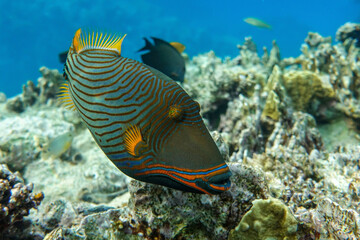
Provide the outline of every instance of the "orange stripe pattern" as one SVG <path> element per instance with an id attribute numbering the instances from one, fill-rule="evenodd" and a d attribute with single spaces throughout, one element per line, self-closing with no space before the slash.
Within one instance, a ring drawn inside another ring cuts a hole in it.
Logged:
<path id="1" fill-rule="evenodd" d="M 103 39 L 93 41 L 90 33 L 88 37 L 83 37 L 77 32 L 76 38 L 82 37 L 83 41 L 74 39 L 69 51 L 64 71 L 68 81 L 61 92 L 79 113 L 97 143 L 112 162 L 124 173 L 136 179 L 167 186 L 186 191 L 211 194 L 225 192 L 230 186 L 229 180 L 224 184 L 212 183 L 209 179 L 218 175 L 231 175 L 228 167 L 223 161 L 208 167 L 205 159 L 202 167 L 182 167 L 192 164 L 183 162 L 174 156 L 175 160 L 165 159 L 159 156 L 167 156 L 167 149 L 176 152 L 176 148 L 171 145 L 172 141 L 177 142 L 176 138 L 177 134 L 181 134 L 182 129 L 195 128 L 199 131 L 199 138 L 209 135 L 199 113 L 200 107 L 179 85 L 169 78 L 156 70 L 134 60 L 120 56 L 119 52 L 110 48 L 100 47 L 91 48 L 91 42 L 97 42 L 103 46 L 107 46 Z M 98 38 L 98 33 L 91 35 Z M 82 51 L 75 51 L 80 46 Z"/>

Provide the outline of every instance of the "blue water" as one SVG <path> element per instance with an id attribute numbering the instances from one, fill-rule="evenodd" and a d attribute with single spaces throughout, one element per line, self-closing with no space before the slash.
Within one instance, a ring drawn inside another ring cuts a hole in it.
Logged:
<path id="1" fill-rule="evenodd" d="M 143 37 L 154 36 L 170 41 L 178 41 L 187 46 L 185 52 L 192 56 L 212 50 L 220 57 L 230 56 L 235 57 L 238 52 L 236 45 L 241 44 L 246 36 L 252 36 L 258 47 L 260 54 L 263 46 L 271 47 L 271 40 L 276 39 L 280 48 L 282 57 L 296 56 L 300 54 L 300 46 L 309 31 L 319 32 L 322 36 L 335 36 L 337 28 L 349 21 L 360 22 L 360 1 L 354 0 L 305 0 L 301 1 L 289 0 L 258 0 L 238 1 L 184 0 L 180 1 L 158 0 L 101 1 L 41 0 L 18 0 L 14 1 L 0 0 L 0 91 L 5 92 L 9 98 L 21 92 L 21 85 L 28 80 L 36 81 L 40 75 L 38 71 L 39 67 L 45 66 L 62 70 L 62 66 L 58 61 L 58 53 L 68 49 L 75 31 L 80 27 L 88 27 L 109 30 L 128 34 L 123 43 L 122 55 L 139 60 L 139 55 L 136 51 L 143 46 Z M 242 21 L 247 17 L 256 17 L 274 26 L 272 30 L 256 28 Z"/>

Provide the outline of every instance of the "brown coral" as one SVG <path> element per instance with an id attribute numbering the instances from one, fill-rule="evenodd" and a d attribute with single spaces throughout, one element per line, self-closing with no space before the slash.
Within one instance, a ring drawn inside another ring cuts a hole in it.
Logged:
<path id="1" fill-rule="evenodd" d="M 327 79 L 321 77 L 315 73 L 308 71 L 291 71 L 283 75 L 284 85 L 288 94 L 292 99 L 294 108 L 297 110 L 307 110 L 309 106 L 312 102 L 312 100 L 317 99 L 321 100 L 328 99 L 335 97 L 335 93 L 331 85 Z"/>
<path id="2" fill-rule="evenodd" d="M 25 185 L 23 180 L 15 173 L 10 172 L 6 165 L 2 164 L 0 166 L 0 236 L 9 237 L 16 233 L 15 237 L 16 236 L 20 236 L 20 233 L 23 228 L 21 224 L 23 220 L 23 217 L 29 215 L 29 211 L 33 208 L 37 208 L 40 204 L 44 197 L 42 193 L 34 194 L 32 192 L 33 188 L 32 184 Z"/>
<path id="3" fill-rule="evenodd" d="M 10 111 L 14 112 L 19 113 L 23 112 L 27 107 L 32 106 L 36 104 L 44 104 L 51 100 L 53 104 L 59 90 L 59 87 L 63 81 L 63 77 L 58 70 L 51 70 L 45 67 L 41 67 L 39 70 L 43 76 L 38 79 L 38 83 L 36 86 L 33 81 L 27 81 L 26 85 L 23 85 L 23 91 L 21 95 L 9 100 L 6 104 L 6 108 Z"/>

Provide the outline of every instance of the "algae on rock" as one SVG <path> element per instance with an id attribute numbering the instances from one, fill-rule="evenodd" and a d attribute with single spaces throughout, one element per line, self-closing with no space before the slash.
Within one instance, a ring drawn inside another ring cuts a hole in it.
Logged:
<path id="1" fill-rule="evenodd" d="M 279 98 L 274 91 L 270 91 L 265 104 L 262 114 L 262 118 L 266 118 L 267 117 L 275 121 L 278 121 L 280 118 L 280 114 L 278 104 L 279 106 L 280 102 Z"/>
<path id="2" fill-rule="evenodd" d="M 307 110 L 311 102 L 314 98 L 321 99 L 327 99 L 335 97 L 335 93 L 330 83 L 324 78 L 319 77 L 318 75 L 312 72 L 308 71 L 291 71 L 284 74 L 283 79 L 285 88 L 292 99 L 293 105 L 295 109 L 303 111 Z"/>
<path id="3" fill-rule="evenodd" d="M 277 240 L 281 240 L 285 239 L 290 240 L 296 240 L 297 224 L 296 220 L 284 203 L 277 199 L 270 199 L 266 200 L 253 200 L 253 206 L 243 217 L 239 224 L 235 229 L 231 231 L 229 236 L 229 240 L 267 240 L 272 239 Z"/>

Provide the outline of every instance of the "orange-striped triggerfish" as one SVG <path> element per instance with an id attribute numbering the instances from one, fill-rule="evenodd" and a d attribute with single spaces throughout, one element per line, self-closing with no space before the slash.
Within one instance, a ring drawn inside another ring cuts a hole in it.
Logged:
<path id="1" fill-rule="evenodd" d="M 228 190 L 231 184 L 229 178 L 231 174 L 218 149 L 207 129 L 199 113 L 200 107 L 177 83 L 161 72 L 142 63 L 121 56 L 121 45 L 125 35 L 121 37 L 116 35 L 96 32 L 83 32 L 80 28 L 74 36 L 65 65 L 64 74 L 67 83 L 63 84 L 61 97 L 68 107 L 77 110 L 99 146 L 111 161 L 123 172 L 129 176 L 142 181 L 162 185 L 176 189 L 191 192 L 211 194 L 217 194 Z"/>

